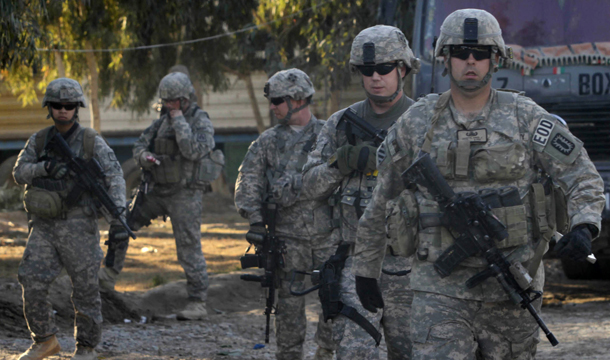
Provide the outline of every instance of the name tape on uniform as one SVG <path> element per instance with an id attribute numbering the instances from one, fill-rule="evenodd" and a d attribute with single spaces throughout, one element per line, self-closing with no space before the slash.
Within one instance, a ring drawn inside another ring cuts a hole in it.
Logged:
<path id="1" fill-rule="evenodd" d="M 467 140 L 471 143 L 487 143 L 487 129 L 483 128 L 478 128 L 480 129 L 460 130 L 457 133 L 458 137 L 458 141 L 463 140 Z"/>

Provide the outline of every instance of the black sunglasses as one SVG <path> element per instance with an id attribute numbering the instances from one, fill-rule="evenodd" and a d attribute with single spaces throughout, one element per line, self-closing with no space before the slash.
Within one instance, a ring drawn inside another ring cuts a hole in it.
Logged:
<path id="1" fill-rule="evenodd" d="M 386 75 L 396 68 L 397 63 L 382 63 L 384 64 L 368 65 L 360 65 L 356 66 L 356 67 L 362 75 L 369 77 L 373 76 L 374 72 L 376 72 L 380 75 Z"/>
<path id="2" fill-rule="evenodd" d="M 490 46 L 478 46 L 480 47 L 472 46 L 456 45 L 450 47 L 450 56 L 463 60 L 467 60 L 471 53 L 475 60 L 479 61 L 491 58 L 492 50 Z"/>
<path id="3" fill-rule="evenodd" d="M 285 102 L 284 98 L 280 97 L 276 97 L 278 98 L 270 98 L 271 103 L 276 106 L 278 106 Z"/>
<path id="4" fill-rule="evenodd" d="M 56 110 L 60 110 L 63 108 L 68 111 L 74 110 L 78 105 L 79 104 L 72 104 L 64 105 L 60 103 L 50 103 L 51 107 Z"/>

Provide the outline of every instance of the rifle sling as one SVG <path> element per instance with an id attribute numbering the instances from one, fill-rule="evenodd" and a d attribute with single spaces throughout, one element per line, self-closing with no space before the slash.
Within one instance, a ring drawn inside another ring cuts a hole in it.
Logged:
<path id="1" fill-rule="evenodd" d="M 340 306 L 341 308 L 340 313 L 348 318 L 353 321 L 365 330 L 375 341 L 377 346 L 379 346 L 382 336 L 373 324 L 372 324 L 354 308 L 345 304 L 340 301 Z"/>

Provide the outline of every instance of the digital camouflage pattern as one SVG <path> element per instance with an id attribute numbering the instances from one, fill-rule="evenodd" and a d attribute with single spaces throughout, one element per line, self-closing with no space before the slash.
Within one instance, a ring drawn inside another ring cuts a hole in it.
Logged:
<path id="1" fill-rule="evenodd" d="M 363 174 L 356 171 L 344 177 L 337 168 L 333 168 L 328 165 L 328 159 L 342 146 L 349 143 L 344 130 L 336 127 L 344 109 L 331 116 L 320 133 L 315 148 L 310 154 L 304 169 L 303 184 L 303 195 L 316 201 L 320 204 L 333 203 L 332 216 L 327 213 L 315 213 L 317 227 L 322 231 L 332 231 L 327 241 L 336 245 L 342 242 L 355 243 L 359 214 L 367 205 L 377 182 L 376 173 Z M 390 277 L 385 275 L 381 277 L 381 289 L 386 308 L 374 314 L 363 309 L 355 290 L 355 278 L 352 268 L 352 261 L 349 257 L 341 275 L 341 301 L 357 310 L 378 328 L 383 327 L 386 342 L 390 359 L 404 359 L 410 352 L 411 343 L 403 325 L 408 323 L 412 293 L 409 289 L 409 277 Z M 354 322 L 340 315 L 333 323 L 333 337 L 338 346 L 337 359 L 378 359 L 378 349 L 374 347 L 370 335 Z M 349 106 L 376 128 L 386 129 L 414 102 L 404 95 L 387 113 L 379 115 L 373 113 L 367 100 Z M 407 258 L 396 258 L 388 254 L 384 262 L 385 266 L 404 270 L 409 267 Z M 353 200 L 356 196 L 360 197 L 359 203 Z M 379 279 L 379 273 L 372 277 Z"/>
<path id="2" fill-rule="evenodd" d="M 182 72 L 173 72 L 163 77 L 159 85 L 159 97 L 162 99 L 167 99 L 171 100 L 181 98 L 189 99 L 192 93 L 194 93 L 194 89 L 188 75 Z"/>
<path id="3" fill-rule="evenodd" d="M 313 84 L 308 75 L 304 72 L 298 69 L 288 69 L 276 73 L 266 82 L 264 91 L 267 98 L 280 98 L 289 97 L 295 100 L 303 100 L 313 96 L 315 92 Z"/>
<path id="4" fill-rule="evenodd" d="M 478 20 L 478 37 L 477 44 L 470 45 L 481 45 L 496 46 L 503 58 L 507 58 L 511 57 L 502 37 L 502 31 L 498 22 L 494 16 L 485 10 L 475 9 L 463 9 L 452 12 L 444 21 L 440 30 L 440 35 L 437 41 L 435 49 L 435 56 L 439 57 L 443 55 L 443 47 L 450 45 L 464 45 L 464 21 L 468 18 L 473 18 Z"/>
<path id="5" fill-rule="evenodd" d="M 278 298 L 277 311 L 275 319 L 278 350 L 276 354 L 276 359 L 283 360 L 302 359 L 306 327 L 305 298 L 292 296 L 288 291 L 291 270 L 309 271 L 323 263 L 335 252 L 335 248 L 324 241 L 328 232 L 316 233 L 314 225 L 314 202 L 302 198 L 302 169 L 307 159 L 308 152 L 313 146 L 325 122 L 312 117 L 307 125 L 298 133 L 288 125 L 278 125 L 265 131 L 250 146 L 240 168 L 235 190 L 235 202 L 238 212 L 252 224 L 263 222 L 262 203 L 267 200 L 273 201 L 279 204 L 276 216 L 276 235 L 286 243 L 285 268 L 280 274 L 281 284 L 278 290 Z M 331 323 L 324 323 L 321 314 L 315 341 L 320 347 L 333 351 Z M 301 281 L 295 281 L 294 289 L 301 289 L 305 283 Z"/>
<path id="6" fill-rule="evenodd" d="M 18 272 L 19 280 L 23 288 L 24 312 L 33 339 L 37 342 L 44 341 L 58 331 L 54 323 L 53 309 L 47 298 L 50 285 L 60 275 L 61 269 L 65 268 L 73 284 L 72 302 L 76 311 L 76 330 L 75 334 L 78 345 L 94 347 L 100 342 L 102 318 L 97 274 L 103 254 L 99 244 L 100 240 L 97 223 L 97 217 L 88 196 L 84 195 L 79 203 L 67 211 L 66 218 L 46 219 L 32 215 L 30 232 L 27 245 Z M 94 146 L 94 157 L 100 164 L 106 176 L 105 183 L 109 194 L 117 206 L 123 208 L 125 204 L 125 184 L 122 171 L 114 153 L 100 136 L 96 136 Z M 38 161 L 35 146 L 35 134 L 33 134 L 19 155 L 14 171 L 15 180 L 21 184 L 31 184 L 34 178 L 47 176 L 43 163 Z M 74 153 L 83 158 L 83 141 L 84 129 L 76 123 L 77 129 L 66 140 Z M 61 162 L 61 158 L 48 154 Z"/>
<path id="7" fill-rule="evenodd" d="M 408 41 L 402 31 L 396 27 L 384 25 L 377 25 L 363 30 L 354 38 L 351 49 L 350 58 L 350 66 L 364 65 L 363 47 L 365 43 L 374 43 L 374 64 L 365 64 L 368 65 L 381 64 L 396 61 L 402 61 L 414 74 L 420 71 L 420 60 L 415 57 L 409 46 Z"/>
<path id="8" fill-rule="evenodd" d="M 208 286 L 208 278 L 206 262 L 201 249 L 202 195 L 209 188 L 209 184 L 204 184 L 194 181 L 194 171 L 199 161 L 209 154 L 215 145 L 213 136 L 214 130 L 207 113 L 198 108 L 195 103 L 191 103 L 184 115 L 171 118 L 169 114 L 163 115 L 142 133 L 134 145 L 133 154 L 135 161 L 142 166 L 141 155 L 145 152 L 150 152 L 161 161 L 161 165 L 153 166 L 163 166 L 178 160 L 180 181 L 172 184 L 149 184 L 150 191 L 146 196 L 142 208 L 143 214 L 151 219 L 165 215 L 170 216 L 174 233 L 179 261 L 185 272 L 187 280 L 187 292 L 191 298 L 206 300 L 206 293 Z M 176 155 L 156 155 L 153 144 L 156 139 L 166 139 L 176 145 Z M 127 248 L 126 247 L 117 249 L 113 269 L 118 273 L 123 269 Z"/>
<path id="9" fill-rule="evenodd" d="M 509 238 L 499 245 L 511 259 L 527 262 L 534 254 L 533 224 L 527 195 L 531 184 L 537 180 L 538 169 L 543 169 L 564 192 L 568 200 L 568 210 L 572 228 L 580 224 L 590 224 L 600 229 L 601 211 L 604 205 L 603 182 L 584 149 L 573 148 L 562 155 L 553 152 L 554 146 L 549 140 L 544 147 L 538 144 L 540 134 L 536 132 L 541 121 L 551 121 L 561 134 L 573 144 L 579 144 L 567 128 L 549 116 L 547 112 L 528 98 L 510 93 L 501 94 L 492 88 L 489 101 L 477 117 L 467 117 L 459 113 L 451 103 L 441 111 L 431 136 L 431 156 L 455 192 L 474 191 L 511 185 L 517 187 L 525 204 L 514 208 L 521 211 L 522 217 L 515 216 L 512 224 L 508 224 Z M 422 98 L 405 113 L 391 129 L 378 154 L 386 153 L 379 167 L 378 185 L 373 193 L 372 200 L 360 221 L 354 259 L 355 275 L 378 278 L 382 267 L 386 245 L 384 221 L 386 203 L 400 194 L 405 188 L 401 175 L 414 161 L 422 146 L 438 96 L 433 94 Z M 452 298 L 473 301 L 474 306 L 489 308 L 495 315 L 481 318 L 470 312 L 477 329 L 489 328 L 493 322 L 507 323 L 500 333 L 522 332 L 522 326 L 531 325 L 528 333 L 537 338 L 537 327 L 529 322 L 508 320 L 516 311 L 523 320 L 529 315 L 517 306 L 507 303 L 507 296 L 494 278 L 489 279 L 473 289 L 466 289 L 465 281 L 482 270 L 487 263 L 482 257 L 467 258 L 451 275 L 441 279 L 433 267 L 433 262 L 453 241 L 444 228 L 430 227 L 419 231 L 419 253 L 429 252 L 427 258 L 414 258 L 411 276 L 411 287 L 416 293 L 416 299 L 426 293 L 437 294 Z M 458 145 L 458 131 L 485 129 L 487 142 L 471 142 L 466 174 L 458 174 L 453 155 Z M 438 213 L 438 206 L 424 189 L 420 188 L 418 201 L 421 213 Z M 414 337 L 414 354 L 427 351 L 434 335 L 426 337 Z M 430 304 L 424 309 L 413 306 L 414 317 L 420 315 L 423 310 L 431 317 L 442 316 L 442 307 L 433 312 Z M 539 266 L 533 289 L 541 291 L 543 283 L 543 266 Z M 425 323 L 416 322 L 414 318 L 412 334 L 424 334 L 427 330 Z M 418 355 L 413 358 L 434 358 L 434 355 Z M 496 167 L 497 172 L 484 171 Z M 459 344 L 454 347 L 461 354 Z M 447 334 L 453 334 L 448 327 Z"/>
<path id="10" fill-rule="evenodd" d="M 67 78 L 61 78 L 53 80 L 49 83 L 42 101 L 42 107 L 46 107 L 50 103 L 54 102 L 79 103 L 80 107 L 86 108 L 86 102 L 81 85 L 75 80 Z"/>

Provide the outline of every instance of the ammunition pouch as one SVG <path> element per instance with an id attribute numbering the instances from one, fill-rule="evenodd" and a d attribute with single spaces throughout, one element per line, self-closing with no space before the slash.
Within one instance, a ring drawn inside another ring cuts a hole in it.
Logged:
<path id="1" fill-rule="evenodd" d="M 45 189 L 33 186 L 27 186 L 24 196 L 24 206 L 27 213 L 42 217 L 52 219 L 61 216 L 65 209 L 64 203 L 58 192 Z"/>
<path id="2" fill-rule="evenodd" d="M 154 141 L 154 153 L 158 155 L 168 155 L 172 156 L 175 155 L 179 155 L 180 153 L 176 140 L 172 138 L 156 138 Z"/>
<path id="3" fill-rule="evenodd" d="M 181 175 L 181 171 L 182 157 L 179 155 L 158 155 L 157 158 L 160 162 L 160 165 L 155 165 L 148 170 L 151 172 L 154 182 L 158 184 L 174 184 L 179 182 L 182 180 Z"/>
<path id="4" fill-rule="evenodd" d="M 505 187 L 498 189 L 482 189 L 479 194 L 485 202 L 492 207 L 493 214 L 507 227 L 508 237 L 501 241 L 496 242 L 496 248 L 502 249 L 520 246 L 528 243 L 527 221 L 526 208 L 519 197 L 517 189 L 513 187 Z M 417 234 L 418 244 L 418 259 L 435 262 L 444 251 L 455 243 L 453 236 L 444 226 L 446 222 L 440 212 L 437 202 L 424 197 L 419 191 L 415 195 L 418 203 L 419 213 L 419 230 Z M 483 257 L 468 257 L 459 265 L 470 267 L 483 267 L 488 264 Z"/>
<path id="5" fill-rule="evenodd" d="M 517 180 L 522 178 L 526 174 L 528 163 L 528 159 L 525 148 L 521 142 L 514 142 L 512 143 L 483 148 L 475 151 L 471 159 L 473 166 L 473 177 L 477 182 L 486 183 L 501 180 Z"/>
<path id="6" fill-rule="evenodd" d="M 222 150 L 216 149 L 202 159 L 195 163 L 192 182 L 199 185 L 203 185 L 212 181 L 216 180 L 220 175 L 225 165 L 225 158 Z"/>
<path id="7" fill-rule="evenodd" d="M 408 257 L 414 254 L 417 247 L 417 236 L 419 212 L 417 201 L 413 192 L 407 189 L 402 192 L 398 197 L 387 202 L 386 207 L 386 234 L 389 239 L 388 244 L 391 254 L 395 256 L 399 256 Z"/>

